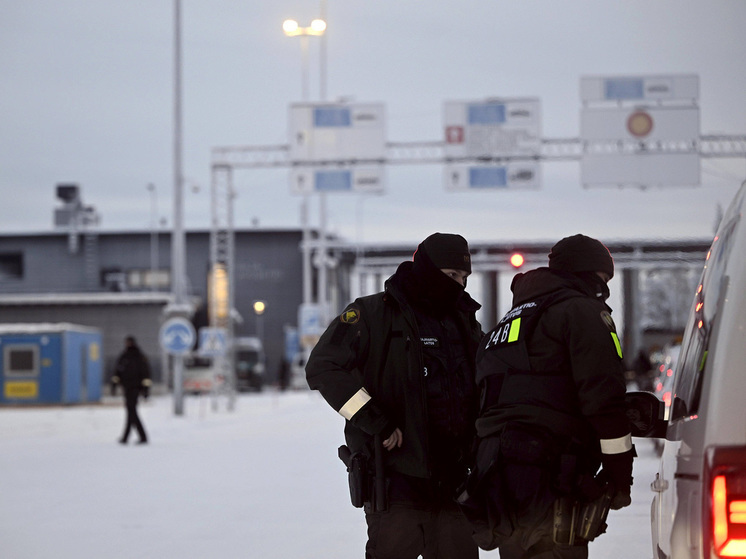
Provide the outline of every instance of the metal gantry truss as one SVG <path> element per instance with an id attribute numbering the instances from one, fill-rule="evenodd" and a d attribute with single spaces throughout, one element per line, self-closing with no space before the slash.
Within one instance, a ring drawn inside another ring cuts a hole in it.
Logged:
<path id="1" fill-rule="evenodd" d="M 702 135 L 697 142 L 685 141 L 653 142 L 637 141 L 624 141 L 590 142 L 575 138 L 545 138 L 541 140 L 539 155 L 508 156 L 473 158 L 459 158 L 445 157 L 445 141 L 386 142 L 386 158 L 378 160 L 303 162 L 289 160 L 290 147 L 286 145 L 214 147 L 212 151 L 212 165 L 236 168 L 287 168 L 295 166 L 319 166 L 356 163 L 365 164 L 373 163 L 397 165 L 422 164 L 444 164 L 462 162 L 482 163 L 487 162 L 502 162 L 522 160 L 553 161 L 563 161 L 580 160 L 584 153 L 650 153 L 697 152 L 702 158 L 746 158 L 746 135 Z"/>
<path id="2" fill-rule="evenodd" d="M 213 164 L 211 182 L 211 226 L 210 249 L 210 277 L 214 279 L 215 270 L 220 266 L 224 267 L 227 278 L 227 316 L 222 316 L 217 311 L 217 301 L 208 293 L 208 311 L 210 319 L 210 326 L 225 329 L 227 346 L 225 356 L 216 358 L 215 369 L 224 379 L 222 383 L 214 382 L 213 407 L 217 406 L 216 396 L 225 393 L 228 397 L 228 408 L 233 409 L 235 402 L 235 374 L 233 345 L 234 333 L 234 271 L 235 267 L 233 209 L 233 175 L 231 165 Z"/>
<path id="3" fill-rule="evenodd" d="M 537 155 L 532 155 L 472 158 L 460 158 L 446 157 L 446 141 L 386 142 L 386 156 L 380 160 L 308 161 L 294 161 L 290 159 L 290 148 L 288 144 L 258 146 L 238 146 L 216 147 L 212 149 L 212 211 L 211 262 L 213 266 L 218 263 L 225 265 L 229 277 L 232 306 L 233 266 L 233 227 L 232 223 L 233 169 L 282 168 L 291 168 L 295 166 L 314 166 L 318 167 L 357 164 L 410 165 L 422 164 L 481 163 L 499 163 L 524 160 L 549 161 L 580 161 L 585 153 L 619 154 L 640 153 L 697 153 L 703 158 L 746 158 L 746 135 L 713 135 L 701 135 L 698 141 L 585 141 L 578 138 L 545 138 L 540 140 L 540 148 Z"/>
<path id="4" fill-rule="evenodd" d="M 290 159 L 290 148 L 288 144 L 257 146 L 238 146 L 216 147 L 212 150 L 212 181 L 211 202 L 212 206 L 211 251 L 211 265 L 221 264 L 225 266 L 229 281 L 229 307 L 231 317 L 235 313 L 233 287 L 234 268 L 233 237 L 233 173 L 234 169 L 285 168 L 300 166 L 320 167 L 357 164 L 400 165 L 469 163 L 478 164 L 517 161 L 580 161 L 585 154 L 697 153 L 703 158 L 746 158 L 746 135 L 703 135 L 696 141 L 585 141 L 578 138 L 545 138 L 540 140 L 540 149 L 536 155 L 465 158 L 446 157 L 446 141 L 387 142 L 384 159 L 369 160 L 294 161 Z M 365 255 L 355 264 L 358 271 L 368 266 L 370 271 L 389 268 L 393 263 Z M 504 261 L 488 257 L 483 258 L 476 256 L 474 265 L 497 271 L 505 266 Z M 678 255 L 672 260 L 663 254 L 656 254 L 656 266 L 665 265 L 679 266 L 688 259 L 683 255 Z M 624 256 L 617 261 L 621 267 L 646 265 L 636 255 L 628 263 Z M 229 333 L 229 346 L 232 341 L 233 320 L 229 319 L 225 325 Z M 651 255 L 647 254 L 644 259 L 647 263 Z M 701 253 L 693 257 L 699 261 Z"/>

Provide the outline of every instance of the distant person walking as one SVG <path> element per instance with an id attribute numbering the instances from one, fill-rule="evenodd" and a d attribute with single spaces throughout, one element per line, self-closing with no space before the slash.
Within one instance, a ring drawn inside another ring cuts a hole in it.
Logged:
<path id="1" fill-rule="evenodd" d="M 138 346 L 134 337 L 128 335 L 125 339 L 125 350 L 118 356 L 112 381 L 113 386 L 119 384 L 123 387 L 127 412 L 125 428 L 119 443 L 126 444 L 132 427 L 137 430 L 139 437 L 138 444 L 144 444 L 148 442 L 146 433 L 137 412 L 138 396 L 148 397 L 151 384 L 150 369 L 147 359 Z"/>

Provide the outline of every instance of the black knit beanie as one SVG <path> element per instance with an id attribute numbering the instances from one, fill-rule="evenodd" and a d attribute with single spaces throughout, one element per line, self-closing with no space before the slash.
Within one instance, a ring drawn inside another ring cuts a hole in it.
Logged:
<path id="1" fill-rule="evenodd" d="M 581 272 L 603 272 L 613 278 L 614 272 L 614 262 L 608 249 L 604 244 L 597 240 L 581 234 L 562 239 L 553 246 L 549 255 L 549 261 L 548 268 L 556 270 L 561 270 L 574 273 Z"/>
<path id="2" fill-rule="evenodd" d="M 468 244 L 465 238 L 457 234 L 435 233 L 426 238 L 419 246 L 414 255 L 414 261 L 417 262 L 418 256 L 424 253 L 437 268 L 442 269 L 450 269 L 461 270 L 471 274 L 471 261 Z"/>

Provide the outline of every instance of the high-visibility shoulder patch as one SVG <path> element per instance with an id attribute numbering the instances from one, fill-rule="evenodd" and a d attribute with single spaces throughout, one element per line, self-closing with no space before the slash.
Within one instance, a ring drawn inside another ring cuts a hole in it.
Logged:
<path id="1" fill-rule="evenodd" d="M 357 309 L 349 309 L 344 311 L 340 316 L 340 322 L 347 324 L 354 324 L 358 322 L 360 318 L 360 313 Z"/>
<path id="2" fill-rule="evenodd" d="M 610 313 L 608 311 L 604 310 L 600 314 L 602 320 L 607 327 L 612 331 L 616 331 L 615 323 L 614 322 L 612 318 Z"/>

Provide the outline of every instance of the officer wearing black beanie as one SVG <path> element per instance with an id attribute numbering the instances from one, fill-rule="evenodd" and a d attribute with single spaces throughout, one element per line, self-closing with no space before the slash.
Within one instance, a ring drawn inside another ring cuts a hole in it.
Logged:
<path id="1" fill-rule="evenodd" d="M 590 237 L 581 234 L 577 234 L 562 239 L 553 246 L 549 255 L 549 269 L 562 270 L 575 273 L 580 272 L 602 272 L 608 275 L 608 280 L 614 277 L 614 264 L 613 259 L 607 247 L 599 241 Z"/>
<path id="2" fill-rule="evenodd" d="M 461 500 L 477 530 L 476 538 L 483 549 L 499 547 L 501 559 L 526 559 L 532 557 L 587 559 L 587 543 L 600 533 L 580 535 L 572 524 L 562 524 L 569 516 L 554 516 L 555 511 L 595 500 L 606 488 L 612 494 L 611 509 L 629 506 L 634 452 L 626 410 L 621 345 L 606 300 L 609 292 L 606 284 L 614 275 L 614 261 L 608 249 L 599 240 L 580 234 L 561 239 L 550 250 L 548 266 L 516 275 L 512 283 L 513 307 L 481 342 L 477 356 L 477 379 L 481 392 L 482 407 L 477 421 L 478 447 L 469 488 Z"/>
<path id="3" fill-rule="evenodd" d="M 475 380 L 475 357 L 482 330 L 474 315 L 479 306 L 465 291 L 466 278 L 471 272 L 471 258 L 467 241 L 458 234 L 434 233 L 420 243 L 411 261 L 401 262 L 395 274 L 386 281 L 384 292 L 356 299 L 332 322 L 312 352 L 306 367 L 308 385 L 317 390 L 346 420 L 345 430 L 346 446 L 352 456 L 363 456 L 369 472 L 374 472 L 377 452 L 381 459 L 385 477 L 385 498 L 362 489 L 368 532 L 365 558 L 414 559 L 420 556 L 447 559 L 478 559 L 478 549 L 471 536 L 472 531 L 454 500 L 456 489 L 465 479 L 478 405 Z"/>
<path id="4" fill-rule="evenodd" d="M 581 234 L 577 234 L 562 239 L 553 246 L 549 255 L 549 269 L 573 273 L 580 278 L 593 289 L 596 297 L 604 301 L 609 297 L 608 281 L 614 277 L 614 264 L 613 259 L 607 247 L 599 241 L 590 237 Z"/>
<path id="5" fill-rule="evenodd" d="M 467 242 L 461 235 L 436 233 L 423 240 L 414 254 L 411 269 L 411 276 L 403 275 L 402 281 L 409 300 L 429 309 L 433 314 L 442 315 L 454 307 L 464 291 L 467 279 L 471 272 L 471 259 Z"/>

